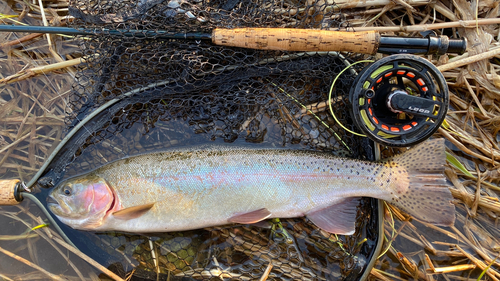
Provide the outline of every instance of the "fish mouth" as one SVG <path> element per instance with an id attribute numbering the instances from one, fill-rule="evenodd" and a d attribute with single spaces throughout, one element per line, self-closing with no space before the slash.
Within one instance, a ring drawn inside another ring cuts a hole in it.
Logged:
<path id="1" fill-rule="evenodd" d="M 55 198 L 51 195 L 50 194 L 47 198 L 47 204 L 48 206 L 59 205 L 59 204 Z"/>
<path id="2" fill-rule="evenodd" d="M 55 215 L 63 214 L 65 212 L 62 210 L 62 206 L 59 203 L 53 196 L 49 195 L 47 198 L 47 208 Z"/>

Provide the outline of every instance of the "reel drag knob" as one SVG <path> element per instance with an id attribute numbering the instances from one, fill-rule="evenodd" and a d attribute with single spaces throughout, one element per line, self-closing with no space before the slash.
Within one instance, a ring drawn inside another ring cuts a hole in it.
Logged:
<path id="1" fill-rule="evenodd" d="M 444 120 L 448 108 L 449 94 L 445 79 L 438 69 L 430 62 L 422 58 L 412 55 L 402 55 L 398 54 L 386 57 L 370 65 L 361 71 L 355 80 L 350 92 L 350 98 L 353 118 L 356 124 L 368 137 L 377 142 L 389 146 L 410 146 L 423 141 L 429 137 L 437 130 Z"/>

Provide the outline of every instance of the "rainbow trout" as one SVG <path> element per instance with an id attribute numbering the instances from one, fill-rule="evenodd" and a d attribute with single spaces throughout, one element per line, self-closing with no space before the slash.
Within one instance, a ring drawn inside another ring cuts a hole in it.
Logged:
<path id="1" fill-rule="evenodd" d="M 87 230 L 116 230 L 130 232 L 164 232 L 188 230 L 234 223 L 256 223 L 269 218 L 286 218 L 306 216 L 318 227 L 328 232 L 340 234 L 354 234 L 358 197 L 364 196 L 382 199 L 404 210 L 419 220 L 439 225 L 451 226 L 455 219 L 455 207 L 443 173 L 445 161 L 444 140 L 431 140 L 405 153 L 382 162 L 370 162 L 339 158 L 326 153 L 280 149 L 256 149 L 216 146 L 202 147 L 141 155 L 113 162 L 84 175 L 67 180 L 52 190 L 49 201 L 49 208 L 62 222 L 76 229 Z"/>

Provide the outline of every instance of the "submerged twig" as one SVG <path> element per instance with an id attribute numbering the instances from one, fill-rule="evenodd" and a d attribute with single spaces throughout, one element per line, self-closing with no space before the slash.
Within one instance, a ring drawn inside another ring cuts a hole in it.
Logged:
<path id="1" fill-rule="evenodd" d="M 34 233 L 32 233 L 30 234 L 12 235 L 0 235 L 0 241 L 9 241 L 26 239 L 38 237 L 38 234 Z"/>
<path id="2" fill-rule="evenodd" d="M 272 263 L 270 262 L 263 274 L 259 280 L 260 281 L 266 281 L 273 267 Z"/>
<path id="3" fill-rule="evenodd" d="M 38 270 L 44 274 L 49 277 L 53 280 L 67 280 L 67 279 L 51 273 L 45 270 L 39 266 L 15 254 L 0 247 L 0 252 L 1 252 L 25 264 L 37 270 Z"/>

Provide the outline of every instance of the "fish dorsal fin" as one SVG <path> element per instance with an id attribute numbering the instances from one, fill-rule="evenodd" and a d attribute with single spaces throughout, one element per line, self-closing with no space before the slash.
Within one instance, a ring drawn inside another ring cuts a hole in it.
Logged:
<path id="1" fill-rule="evenodd" d="M 307 214 L 306 215 L 315 225 L 324 230 L 330 233 L 345 235 L 350 235 L 354 234 L 355 230 L 355 224 L 357 209 L 359 202 L 359 198 L 347 198 L 339 203 Z"/>
<path id="2" fill-rule="evenodd" d="M 133 219 L 137 218 L 141 216 L 147 212 L 153 207 L 155 203 L 149 203 L 151 204 L 146 204 L 137 206 L 129 207 L 112 213 L 112 214 L 115 218 L 125 220 Z"/>
<path id="3" fill-rule="evenodd" d="M 229 224 L 230 223 L 249 224 L 253 224 L 261 221 L 266 219 L 271 216 L 271 212 L 265 208 L 263 208 L 251 212 L 240 214 L 235 215 L 228 219 Z"/>

